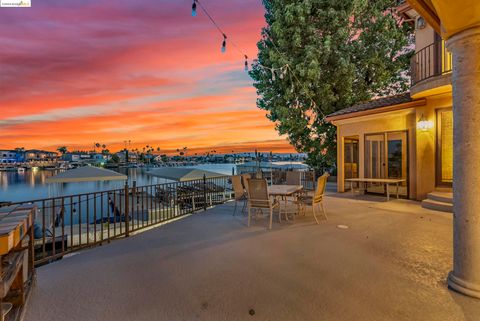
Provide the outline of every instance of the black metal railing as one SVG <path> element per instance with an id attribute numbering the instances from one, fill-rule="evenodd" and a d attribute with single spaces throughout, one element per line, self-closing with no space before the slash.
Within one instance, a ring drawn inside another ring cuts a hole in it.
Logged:
<path id="1" fill-rule="evenodd" d="M 437 41 L 418 51 L 411 59 L 411 76 L 412 86 L 422 81 L 430 78 L 448 73 L 452 71 L 452 55 L 446 48 L 445 41 Z"/>
<path id="2" fill-rule="evenodd" d="M 35 204 L 38 208 L 35 221 L 35 265 L 40 265 L 56 260 L 71 252 L 88 247 L 99 245 L 117 238 L 129 236 L 129 234 L 160 223 L 167 222 L 212 206 L 223 203 L 231 198 L 232 192 L 230 176 L 205 179 L 184 182 L 176 182 L 144 186 L 126 185 L 120 189 L 48 198 L 8 204 L 12 205 Z"/>

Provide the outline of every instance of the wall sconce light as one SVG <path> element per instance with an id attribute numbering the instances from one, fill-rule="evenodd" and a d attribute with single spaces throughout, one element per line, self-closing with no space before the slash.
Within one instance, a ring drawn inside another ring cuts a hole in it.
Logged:
<path id="1" fill-rule="evenodd" d="M 433 122 L 428 120 L 424 115 L 423 113 L 417 123 L 417 128 L 422 131 L 427 131 L 433 127 Z"/>
<path id="2" fill-rule="evenodd" d="M 419 16 L 416 22 L 416 28 L 419 29 L 424 29 L 426 26 L 426 22 L 424 18 L 420 16 L 420 18 Z"/>

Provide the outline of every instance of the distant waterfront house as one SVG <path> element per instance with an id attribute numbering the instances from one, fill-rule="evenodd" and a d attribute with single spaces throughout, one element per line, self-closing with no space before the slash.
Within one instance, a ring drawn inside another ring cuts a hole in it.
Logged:
<path id="1" fill-rule="evenodd" d="M 91 158 L 95 160 L 97 160 L 101 161 L 106 160 L 106 155 L 101 154 L 99 153 L 95 153 L 97 154 L 92 154 Z"/>
<path id="2" fill-rule="evenodd" d="M 135 152 L 129 151 L 128 154 L 128 161 L 131 162 L 136 162 L 138 158 L 138 156 Z M 124 151 L 120 151 L 115 154 L 119 157 L 120 162 L 126 162 L 126 152 Z"/>
<path id="3" fill-rule="evenodd" d="M 16 151 L 12 150 L 0 150 L 0 163 L 3 164 L 7 164 L 20 162 L 20 156 Z"/>
<path id="4" fill-rule="evenodd" d="M 62 155 L 62 160 L 68 161 L 71 162 L 77 162 L 81 160 L 82 158 L 81 159 L 82 154 L 80 153 L 64 153 L 66 154 Z"/>
<path id="5" fill-rule="evenodd" d="M 80 162 L 84 161 L 87 162 L 91 160 L 99 161 L 103 161 L 108 159 L 107 155 L 106 155 L 99 153 L 76 152 L 75 152 L 70 152 L 63 155 L 62 154 L 62 159 L 66 161 L 73 162 Z"/>
<path id="6" fill-rule="evenodd" d="M 406 179 L 401 188 L 400 194 L 407 198 L 419 200 L 425 199 L 429 193 L 440 188 L 444 191 L 451 191 L 453 176 L 453 128 L 451 75 L 452 65 L 452 56 L 447 50 L 444 41 L 434 29 L 407 3 L 402 3 L 398 9 L 405 18 L 415 22 L 415 53 L 411 61 L 412 86 L 408 93 L 363 102 L 328 115 L 326 119 L 337 127 L 337 145 L 338 191 L 342 192 L 350 189 L 350 184 L 344 179 L 355 178 L 385 178 Z M 384 193 L 383 186 L 372 185 L 366 191 Z"/>
<path id="7" fill-rule="evenodd" d="M 33 150 L 26 150 L 24 153 L 25 160 L 26 162 L 33 161 L 53 161 L 58 159 L 58 154 L 57 152 L 53 152 L 41 150 L 31 149 Z"/>

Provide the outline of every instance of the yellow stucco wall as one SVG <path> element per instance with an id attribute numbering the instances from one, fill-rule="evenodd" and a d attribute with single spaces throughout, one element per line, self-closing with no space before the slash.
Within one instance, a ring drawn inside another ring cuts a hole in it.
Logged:
<path id="1" fill-rule="evenodd" d="M 338 192 L 345 192 L 344 179 L 344 162 L 343 160 L 344 142 L 345 137 L 355 137 L 359 139 L 359 177 L 364 177 L 365 157 L 364 152 L 365 148 L 364 143 L 365 135 L 369 134 L 396 131 L 402 131 L 406 130 L 408 133 L 408 163 L 409 169 L 408 173 L 410 198 L 420 200 L 426 198 L 426 194 L 436 189 L 436 168 L 435 164 L 436 160 L 436 110 L 440 108 L 448 108 L 452 106 L 451 93 L 426 97 L 426 101 L 424 106 L 384 113 L 334 121 L 334 123 L 337 127 L 337 144 Z M 417 128 L 417 123 L 423 114 L 431 123 L 432 127 L 425 131 L 423 131 Z"/>

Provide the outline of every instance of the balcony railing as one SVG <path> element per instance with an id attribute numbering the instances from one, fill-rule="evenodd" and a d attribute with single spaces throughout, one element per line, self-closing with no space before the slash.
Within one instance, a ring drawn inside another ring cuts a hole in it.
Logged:
<path id="1" fill-rule="evenodd" d="M 424 80 L 451 72 L 452 70 L 452 55 L 446 48 L 444 41 L 437 41 L 415 53 L 411 60 L 411 72 L 412 86 Z"/>
<path id="2" fill-rule="evenodd" d="M 130 186 L 126 185 L 120 189 L 56 197 L 9 204 L 13 206 L 27 204 L 33 204 L 37 206 L 37 212 L 35 222 L 35 265 L 41 265 L 61 258 L 71 252 L 109 242 L 114 239 L 127 236 L 131 233 L 199 211 L 231 199 L 232 193 L 231 181 L 229 177 L 221 177 L 184 182 L 179 182 L 142 186 Z"/>

